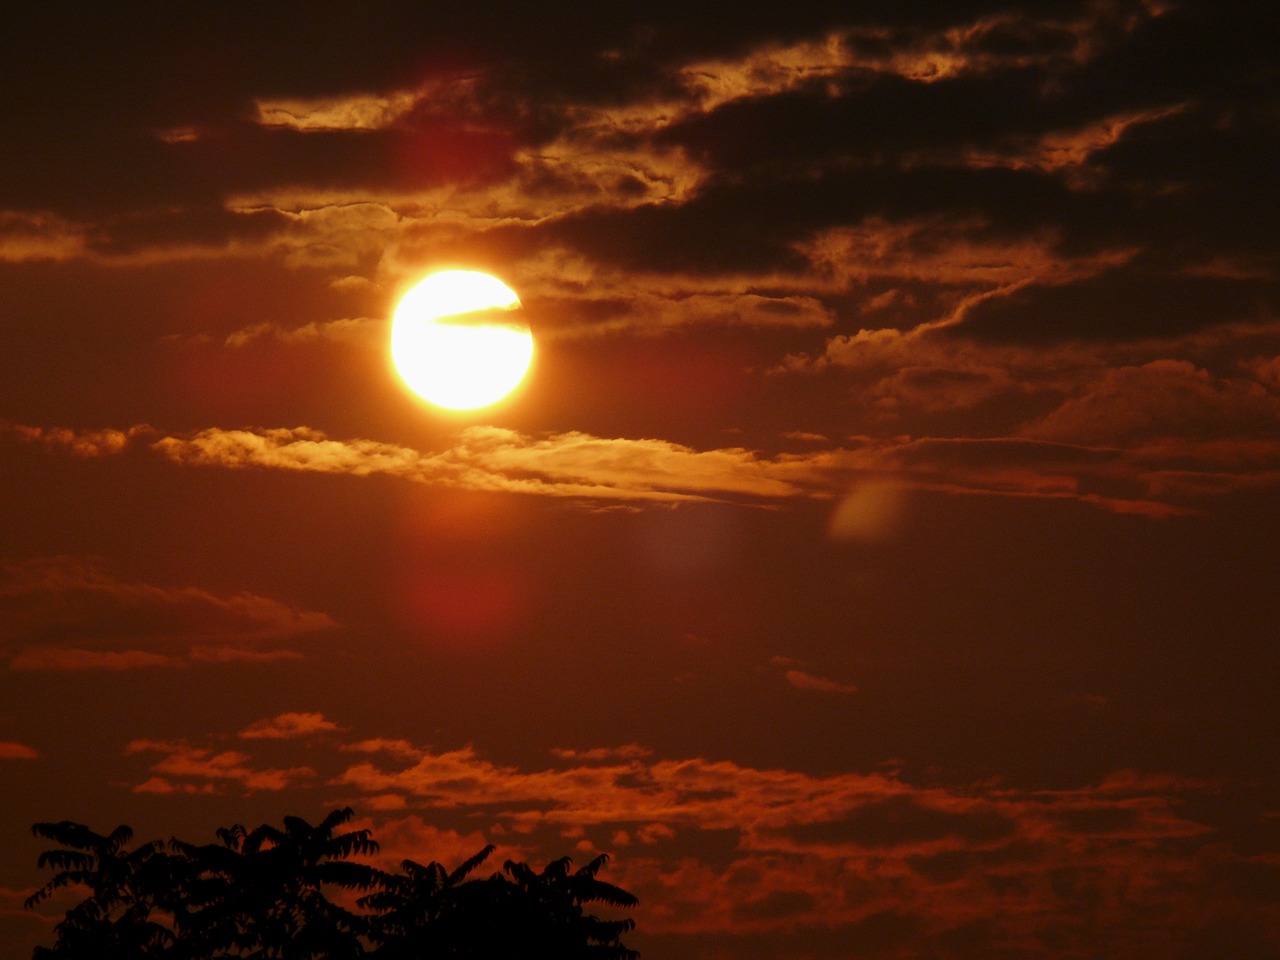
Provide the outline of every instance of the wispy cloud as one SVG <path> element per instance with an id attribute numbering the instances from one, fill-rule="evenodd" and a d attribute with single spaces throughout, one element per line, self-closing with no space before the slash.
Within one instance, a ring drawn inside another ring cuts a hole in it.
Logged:
<path id="1" fill-rule="evenodd" d="M 18 263 L 40 261 L 65 261 L 79 259 L 88 254 L 86 227 L 62 216 L 18 211 L 0 211 L 0 262 Z"/>
<path id="2" fill-rule="evenodd" d="M 0 630 L 0 640 L 12 651 L 9 668 L 19 670 L 114 670 L 297 657 L 293 651 L 263 650 L 263 646 L 335 627 L 335 621 L 324 613 L 297 608 L 277 600 L 249 593 L 222 597 L 197 587 L 173 587 L 120 578 L 95 559 L 61 557 L 0 561 L 0 607 L 6 615 Z"/>
<path id="3" fill-rule="evenodd" d="M 255 101 L 255 121 L 265 127 L 286 128 L 302 132 L 369 131 L 385 129 L 409 113 L 425 95 L 426 91 L 399 90 L 384 94 L 354 94 L 322 98 L 263 98 Z"/>
<path id="4" fill-rule="evenodd" d="M 232 786 L 237 786 L 245 792 L 269 791 L 273 792 L 314 779 L 316 772 L 308 767 L 275 768 L 254 766 L 248 754 L 233 750 L 217 750 L 195 747 L 183 741 L 163 741 L 140 739 L 128 743 L 125 755 L 158 754 L 160 758 L 151 763 L 150 769 L 154 776 L 135 787 L 134 792 L 164 793 L 221 792 Z"/>
<path id="5" fill-rule="evenodd" d="M 355 318 L 311 323 L 297 327 L 286 328 L 278 324 L 266 323 L 257 324 L 235 331 L 225 336 L 224 343 L 227 347 L 239 348 L 264 340 L 293 344 L 308 344 L 324 341 L 344 343 L 368 343 L 387 336 L 388 321 L 368 318 Z"/>
<path id="6" fill-rule="evenodd" d="M 238 735 L 241 739 L 292 739 L 339 731 L 339 727 L 319 713 L 311 712 L 287 712 L 257 721 L 240 731 Z"/>
<path id="7" fill-rule="evenodd" d="M 441 487 L 571 498 L 591 505 L 733 501 L 765 505 L 796 497 L 835 501 L 832 534 L 838 539 L 877 539 L 892 532 L 910 491 L 1074 501 L 1114 512 L 1170 517 L 1196 509 L 1195 499 L 1234 489 L 1267 487 L 1274 482 L 1280 452 L 1274 443 L 1241 438 L 1236 456 L 1228 455 L 1229 442 L 1134 443 L 1132 435 L 1124 445 L 1096 444 L 1114 436 L 1062 431 L 1065 413 L 1017 437 L 964 438 L 856 437 L 845 445 L 768 456 L 740 447 L 701 450 L 659 439 L 604 438 L 578 432 L 533 436 L 489 425 L 464 428 L 450 448 L 429 452 L 369 439 L 334 439 L 312 428 L 209 429 L 186 435 L 163 435 L 148 427 L 80 433 L 59 428 L 9 427 L 18 438 L 86 456 L 117 455 L 138 441 L 169 462 L 185 466 L 268 469 L 362 476 L 384 475 Z M 1211 381 L 1177 364 L 1154 364 L 1145 375 L 1188 384 L 1173 397 L 1209 398 L 1211 415 L 1238 398 L 1262 421 L 1271 422 L 1280 400 L 1248 390 L 1218 393 Z M 320 629 L 321 621 L 298 614 L 294 630 Z M 1082 443 L 1044 442 L 1042 434 L 1081 437 Z M 1159 406 L 1159 392 L 1145 391 L 1141 403 Z M 242 597 L 230 604 L 248 613 L 254 603 Z M 1172 419 L 1179 406 L 1165 407 L 1163 415 Z M 1089 409 L 1082 400 L 1078 423 Z M 1104 394 L 1091 403 L 1111 404 Z"/>
<path id="8" fill-rule="evenodd" d="M 476 426 L 462 430 L 454 447 L 435 454 L 371 440 L 335 440 L 308 428 L 255 431 L 211 429 L 186 437 L 161 437 L 150 446 L 167 459 L 185 465 L 269 468 L 366 476 L 385 473 L 417 482 L 481 490 L 496 490 L 588 499 L 676 501 L 738 496 L 769 498 L 795 495 L 801 490 L 785 478 L 786 465 L 770 465 L 746 450 L 734 448 L 703 451 L 661 440 L 608 439 L 575 432 L 536 438 L 503 428 Z"/>
<path id="9" fill-rule="evenodd" d="M 857 687 L 852 684 L 844 683 L 814 674 L 805 669 L 806 663 L 784 656 L 775 656 L 770 658 L 769 664 L 782 672 L 783 677 L 788 684 L 796 689 L 831 694 L 851 694 L 857 692 Z"/>
<path id="10" fill-rule="evenodd" d="M 620 861 L 620 878 L 654 907 L 644 912 L 645 928 L 655 933 L 766 932 L 861 921 L 881 909 L 916 912 L 933 931 L 983 916 L 1006 935 L 1010 928 L 1038 929 L 1035 917 L 1046 904 L 1038 882 L 1049 875 L 1122 877 L 1135 870 L 1153 890 L 1186 870 L 1190 852 L 1203 844 L 1208 828 L 1178 813 L 1179 798 L 1207 787 L 1176 778 L 1121 774 L 1096 785 L 1049 796 L 989 787 L 960 790 L 918 787 L 893 775 L 844 773 L 825 777 L 696 758 L 668 760 L 603 751 L 561 754 L 562 767 L 529 770 L 495 764 L 469 749 L 431 752 L 401 768 L 357 764 L 333 781 L 380 798 L 400 794 L 409 808 L 492 818 L 495 836 L 539 837 L 567 826 L 585 851 L 612 844 L 636 848 Z M 739 839 L 727 861 L 676 856 L 675 838 L 705 833 L 728 832 Z M 1002 877 L 1016 893 L 1018 921 L 997 920 L 1010 902 L 993 894 Z M 1139 850 L 1158 843 L 1167 852 L 1155 859 Z"/>
<path id="11" fill-rule="evenodd" d="M 128 745 L 128 755 L 151 758 L 136 790 L 160 794 L 297 789 L 332 792 L 355 804 L 384 846 L 383 858 L 460 862 L 487 842 L 497 842 L 514 857 L 535 859 L 570 842 L 583 855 L 622 850 L 612 879 L 641 894 L 643 927 L 651 934 L 800 934 L 868 922 L 888 910 L 917 918 L 910 939 L 918 952 L 956 928 L 977 924 L 993 946 L 1047 935 L 1063 909 L 1092 909 L 1100 890 L 1128 890 L 1107 898 L 1120 931 L 1131 917 L 1175 903 L 1186 883 L 1208 883 L 1206 872 L 1252 868 L 1250 854 L 1215 839 L 1214 831 L 1188 811 L 1223 788 L 1217 781 L 1122 769 L 1095 782 L 1062 789 L 1028 789 L 998 782 L 921 786 L 895 771 L 812 773 L 698 757 L 666 758 L 638 744 L 554 750 L 548 764 L 497 763 L 472 746 L 444 750 L 396 739 L 324 737 L 308 755 L 315 766 L 279 769 L 221 745 L 228 736 L 203 743 L 139 740 Z M 771 666 L 811 677 L 793 660 L 777 657 Z M 1247 902 L 1224 890 L 1224 905 Z"/>

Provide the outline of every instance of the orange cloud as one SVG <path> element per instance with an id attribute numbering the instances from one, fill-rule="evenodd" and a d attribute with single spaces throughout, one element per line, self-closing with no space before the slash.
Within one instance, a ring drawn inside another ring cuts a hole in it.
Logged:
<path id="1" fill-rule="evenodd" d="M 302 132 L 369 131 L 384 129 L 394 124 L 412 110 L 428 91 L 399 90 L 386 94 L 355 94 L 323 98 L 255 99 L 255 121 L 265 127 L 290 129 Z"/>
<path id="2" fill-rule="evenodd" d="M 1082 175 L 1077 169 L 1086 165 L 1093 154 L 1117 143 L 1129 129 L 1175 116 L 1187 108 L 1186 103 L 1166 107 L 1120 113 L 1094 121 L 1076 129 L 1046 134 L 1032 141 L 1013 144 L 1006 151 L 1000 152 L 971 149 L 965 154 L 965 162 L 975 167 L 1004 167 L 1016 170 L 1032 169 L 1047 172 L 1067 172 L 1072 183 L 1081 183 Z"/>
<path id="3" fill-rule="evenodd" d="M 0 211 L 0 262 L 64 261 L 78 259 L 86 255 L 88 248 L 88 231 L 81 225 L 53 214 L 12 211 Z"/>
<path id="4" fill-rule="evenodd" d="M 768 457 L 741 447 L 701 450 L 659 439 L 606 438 L 578 432 L 533 436 L 494 426 L 468 426 L 442 451 L 424 451 L 368 439 L 335 439 L 308 427 L 245 430 L 209 429 L 182 436 L 162 436 L 151 428 L 78 432 L 11 425 L 7 432 L 20 439 L 75 451 L 82 456 L 113 456 L 144 438 L 153 452 L 178 465 L 289 470 L 362 476 L 385 475 L 434 486 L 571 498 L 590 503 L 729 501 L 762 503 L 798 497 L 839 501 L 832 523 L 833 537 L 865 538 L 871 528 L 857 527 L 858 491 L 891 494 L 873 513 L 888 523 L 890 500 L 899 515 L 912 489 L 954 494 L 1069 500 L 1115 512 L 1167 517 L 1195 509 L 1186 499 L 1273 485 L 1280 467 L 1275 445 L 1250 436 L 1270 435 L 1280 424 L 1280 395 L 1242 373 L 1220 377 L 1181 360 L 1155 360 L 1140 366 L 1108 367 L 1103 353 L 1081 349 L 1065 369 L 1042 352 L 1010 347 L 987 350 L 967 341 L 890 330 L 833 339 L 823 363 L 875 378 L 871 391 L 882 396 L 873 413 L 887 421 L 913 413 L 964 409 L 994 398 L 1035 400 L 1029 411 L 1056 399 L 1057 406 L 1008 435 L 977 438 L 850 437 L 848 445 L 813 449 L 814 433 L 795 435 L 805 450 Z M 322 614 L 292 613 L 272 601 L 245 596 L 218 602 L 247 618 L 278 619 L 281 636 L 332 624 Z M 1179 462 L 1160 462 L 1157 453 L 1182 431 Z M 1214 443 L 1207 438 L 1225 423 L 1239 438 Z M 981 457 L 955 455 L 959 450 L 986 451 Z M 1224 460 L 1224 445 L 1239 452 Z M 890 524 L 874 536 L 891 534 Z"/>
<path id="5" fill-rule="evenodd" d="M 243 739 L 289 739 L 311 736 L 320 733 L 334 732 L 340 729 L 336 724 L 325 719 L 322 714 L 309 712 L 286 712 L 273 717 L 259 720 L 240 731 L 238 736 Z"/>
<path id="6" fill-rule="evenodd" d="M 332 783 L 366 792 L 381 804 L 389 796 L 403 795 L 407 808 L 426 807 L 436 816 L 485 817 L 493 837 L 519 835 L 527 848 L 575 836 L 583 850 L 627 847 L 614 880 L 641 895 L 640 921 L 651 934 L 730 934 L 809 931 L 865 922 L 890 909 L 920 917 L 919 935 L 932 937 L 963 923 L 987 922 L 999 937 L 1036 936 L 1044 920 L 1087 892 L 1071 885 L 1088 877 L 1135 884 L 1128 894 L 1151 906 L 1164 901 L 1169 885 L 1196 869 L 1193 854 L 1211 830 L 1180 813 L 1183 796 L 1219 789 L 1211 782 L 1122 771 L 1096 785 L 1058 792 L 1027 792 L 991 785 L 960 788 L 917 787 L 894 775 L 848 773 L 818 776 L 703 759 L 663 760 L 638 750 L 555 751 L 565 766 L 533 771 L 490 763 L 471 748 L 440 752 L 427 750 L 403 767 L 383 768 L 357 763 Z M 701 831 L 729 831 L 739 837 L 727 860 L 701 860 L 673 843 Z"/>
<path id="7" fill-rule="evenodd" d="M 225 337 L 224 345 L 235 348 L 242 347 L 264 340 L 295 344 L 303 344 L 325 341 L 348 343 L 370 343 L 388 336 L 388 321 L 369 318 L 354 318 L 317 323 L 313 322 L 299 327 L 285 328 L 277 324 L 261 323 L 232 332 Z"/>
<path id="8" fill-rule="evenodd" d="M 34 426 L 0 423 L 0 431 L 8 432 L 28 443 L 39 443 L 47 448 L 63 450 L 77 456 L 88 458 L 113 455 L 123 452 L 133 439 L 154 434 L 153 429 L 146 425 L 137 425 L 124 431 L 109 428 L 96 430 L 83 430 L 77 431 L 60 427 L 45 428 Z"/>
<path id="9" fill-rule="evenodd" d="M 370 440 L 337 441 L 308 428 L 257 431 L 209 429 L 187 438 L 162 437 L 151 447 L 173 462 L 193 465 L 235 467 L 258 466 L 280 469 L 365 475 L 388 474 L 419 482 L 467 488 L 610 500 L 690 500 L 730 494 L 760 497 L 788 496 L 798 491 L 745 449 L 701 451 L 659 440 L 611 440 L 574 432 L 537 439 L 497 427 L 470 427 L 461 432 L 456 447 L 441 453 L 427 453 Z"/>
<path id="10" fill-rule="evenodd" d="M 134 788 L 134 792 L 214 792 L 232 784 L 239 785 L 245 792 L 269 791 L 273 792 L 313 780 L 317 773 L 309 767 L 277 768 L 256 768 L 250 765 L 250 756 L 238 751 L 216 751 L 191 746 L 182 741 L 172 742 L 140 739 L 130 742 L 125 749 L 126 756 L 144 753 L 161 754 L 161 758 L 150 766 L 150 770 L 155 776 Z"/>
<path id="11" fill-rule="evenodd" d="M 1012 240 L 987 236 L 982 222 L 938 219 L 892 222 L 872 216 L 858 224 L 823 229 L 797 246 L 816 274 L 842 286 L 853 282 L 864 284 L 873 278 L 957 285 L 993 290 L 1031 281 L 1060 282 L 1094 276 L 1107 268 L 1130 261 L 1137 250 L 1118 248 L 1088 255 L 1068 256 L 1059 250 L 1058 238 L 1048 231 Z M 873 310 L 888 304 L 871 304 Z"/>
<path id="12" fill-rule="evenodd" d="M 845 684 L 812 674 L 803 669 L 806 665 L 802 662 L 785 656 L 772 656 L 769 661 L 770 665 L 782 671 L 784 678 L 789 685 L 798 689 L 825 693 L 844 694 L 856 693 L 857 688 L 850 684 Z"/>
<path id="13" fill-rule="evenodd" d="M 578 750 L 567 748 L 552 748 L 551 753 L 555 756 L 565 760 L 575 760 L 587 762 L 595 762 L 611 760 L 630 760 L 641 759 L 652 755 L 653 751 L 638 744 L 628 744 L 618 747 L 600 747 L 583 750 Z"/>
<path id="14" fill-rule="evenodd" d="M 194 784 L 190 783 L 175 783 L 165 778 L 156 776 L 152 777 L 132 789 L 134 793 L 165 795 L 181 794 L 190 795 L 208 795 L 216 793 L 217 789 L 213 783 Z"/>
<path id="15" fill-rule="evenodd" d="M 1214 839 L 1214 831 L 1188 813 L 1196 796 L 1220 793 L 1217 781 L 1122 769 L 1095 783 L 1067 789 L 1027 790 L 998 783 L 917 786 L 895 772 L 815 774 L 700 758 L 660 758 L 640 745 L 554 750 L 555 762 L 544 768 L 495 764 L 472 747 L 442 751 L 376 737 L 345 744 L 330 738 L 317 742 L 316 764 L 327 764 L 356 752 L 376 757 L 322 775 L 307 767 L 282 770 L 258 765 L 243 751 L 165 741 L 134 741 L 126 753 L 159 756 L 135 790 L 163 795 L 326 786 L 347 792 L 383 845 L 377 861 L 391 865 L 404 858 L 456 865 L 489 842 L 499 843 L 502 857 L 532 860 L 570 840 L 583 852 L 624 848 L 610 879 L 642 897 L 638 919 L 649 935 L 810 935 L 822 930 L 876 925 L 887 915 L 912 917 L 913 956 L 951 930 L 977 924 L 995 946 L 1041 937 L 1060 916 L 1099 910 L 1120 928 L 1136 915 L 1200 916 L 1177 908 L 1182 889 L 1202 889 L 1212 871 L 1236 869 L 1245 859 Z M 797 661 L 778 657 L 772 666 L 802 672 Z"/>
<path id="16" fill-rule="evenodd" d="M 368 753 L 388 753 L 404 759 L 417 759 L 423 756 L 423 752 L 408 741 L 401 739 L 379 738 L 372 738 L 341 746 L 341 750 Z"/>
<path id="17" fill-rule="evenodd" d="M 893 74 L 918 83 L 934 83 L 967 75 L 1028 68 L 1051 71 L 1079 67 L 1103 50 L 1118 26 L 1123 33 L 1133 32 L 1163 12 L 1157 4 L 1146 4 L 1123 19 L 1115 18 L 1108 6 L 1089 7 L 1074 18 L 1050 18 L 1039 13 L 1014 11 L 1004 12 L 934 30 L 905 34 L 890 27 L 858 27 L 845 33 L 845 42 L 858 53 L 853 62 L 861 69 Z"/>
<path id="18" fill-rule="evenodd" d="M 397 870 L 405 858 L 424 864 L 434 861 L 441 863 L 450 871 L 492 842 L 497 848 L 475 875 L 483 876 L 498 869 L 506 859 L 527 860 L 530 856 L 529 849 L 506 838 L 489 836 L 479 829 L 460 830 L 444 828 L 426 821 L 416 813 L 400 817 L 384 819 L 376 823 L 368 818 L 353 822 L 351 828 L 373 828 L 381 850 L 369 859 L 386 870 Z"/>
<path id="19" fill-rule="evenodd" d="M 821 39 L 787 44 L 769 44 L 756 48 L 740 58 L 696 61 L 680 68 L 677 75 L 687 94 L 684 103 L 664 103 L 660 111 L 651 109 L 652 115 L 668 123 L 681 114 L 695 110 L 706 113 L 734 100 L 775 96 L 821 80 L 838 78 L 854 65 L 854 57 L 839 33 L 832 33 Z"/>

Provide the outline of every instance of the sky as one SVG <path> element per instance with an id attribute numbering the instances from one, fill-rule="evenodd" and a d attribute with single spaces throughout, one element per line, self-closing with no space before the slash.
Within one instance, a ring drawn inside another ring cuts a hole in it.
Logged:
<path id="1" fill-rule="evenodd" d="M 612 857 L 603 876 L 641 897 L 629 943 L 651 960 L 902 958 L 1270 958 L 1280 953 L 1280 508 L 1279 16 L 1273 4 L 1142 1 L 803 3 L 541 4 L 514 13 L 482 3 L 24 5 L 0 36 L 0 958 L 29 957 L 67 902 L 25 912 L 21 901 L 44 881 L 30 824 L 59 819 L 207 843 L 218 826 L 311 819 L 348 804 L 382 844 L 379 863 L 461 861 L 491 841 L 500 860 Z M 517 291 L 537 348 L 527 381 L 500 405 L 462 415 L 431 407 L 404 388 L 388 361 L 389 317 L 414 282 L 447 267 L 489 271 Z"/>

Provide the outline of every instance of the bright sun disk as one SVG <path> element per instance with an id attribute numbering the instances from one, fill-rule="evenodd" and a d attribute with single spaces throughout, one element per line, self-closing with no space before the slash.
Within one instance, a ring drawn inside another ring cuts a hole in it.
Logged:
<path id="1" fill-rule="evenodd" d="M 399 375 L 413 392 L 434 405 L 457 411 L 473 410 L 494 404 L 512 392 L 524 378 L 533 360 L 533 338 L 527 324 L 518 319 L 519 299 L 509 286 L 489 274 L 466 270 L 446 270 L 429 275 L 405 294 L 393 315 L 391 335 L 391 357 Z"/>

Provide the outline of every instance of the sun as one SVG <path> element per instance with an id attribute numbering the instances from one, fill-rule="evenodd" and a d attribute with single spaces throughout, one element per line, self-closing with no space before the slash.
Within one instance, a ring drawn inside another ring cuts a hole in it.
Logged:
<path id="1" fill-rule="evenodd" d="M 533 338 L 528 325 L 519 319 L 520 302 L 515 292 L 499 279 L 482 272 L 466 270 L 445 270 L 431 274 L 410 289 L 399 302 L 392 320 L 390 349 L 392 361 L 400 377 L 413 392 L 433 405 L 456 411 L 468 411 L 490 406 L 510 394 L 524 378 L 533 359 Z"/>

